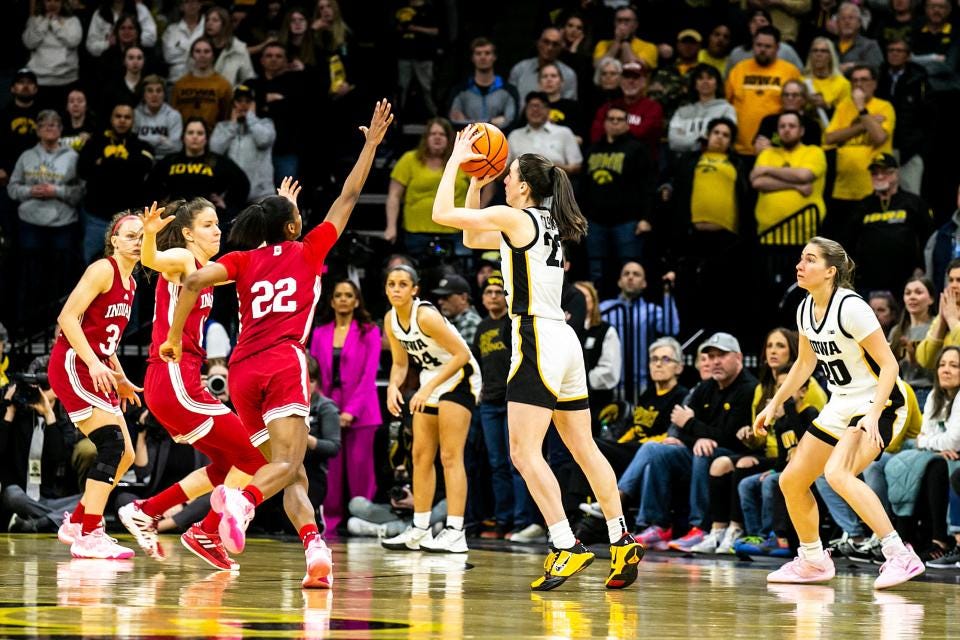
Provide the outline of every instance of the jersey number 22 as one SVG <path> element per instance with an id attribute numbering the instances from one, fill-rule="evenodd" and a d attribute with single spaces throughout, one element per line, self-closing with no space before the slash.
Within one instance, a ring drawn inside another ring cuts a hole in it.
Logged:
<path id="1" fill-rule="evenodd" d="M 296 310 L 296 301 L 289 298 L 296 293 L 296 280 L 292 278 L 284 278 L 274 283 L 267 281 L 259 281 L 253 284 L 251 291 L 255 296 L 252 303 L 252 316 L 256 319 L 261 318 L 271 312 L 281 313 L 286 312 L 292 312 Z"/>

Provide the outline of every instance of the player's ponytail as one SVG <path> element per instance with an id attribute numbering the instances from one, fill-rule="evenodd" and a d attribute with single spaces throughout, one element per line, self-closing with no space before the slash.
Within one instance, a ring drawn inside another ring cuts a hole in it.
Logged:
<path id="1" fill-rule="evenodd" d="M 578 241 L 586 234 L 587 222 L 575 200 L 572 185 L 565 171 L 540 155 L 527 153 L 518 157 L 518 168 L 520 179 L 529 185 L 533 199 L 538 205 L 551 198 L 551 213 L 558 226 L 562 240 Z"/>
<path id="2" fill-rule="evenodd" d="M 818 247 L 828 267 L 836 267 L 836 274 L 833 284 L 834 289 L 841 287 L 852 288 L 854 279 L 855 263 L 842 246 L 838 242 L 824 237 L 817 236 L 810 239 L 809 243 Z"/>
<path id="3" fill-rule="evenodd" d="M 278 196 L 268 196 L 259 202 L 247 207 L 234 219 L 229 237 L 229 243 L 240 249 L 253 249 L 265 244 L 277 244 L 288 239 L 286 232 L 286 225 L 292 221 L 293 205 L 285 198 Z"/>
<path id="4" fill-rule="evenodd" d="M 182 199 L 172 201 L 166 204 L 163 218 L 174 216 L 174 220 L 157 234 L 157 248 L 162 251 L 176 247 L 185 248 L 187 244 L 183 233 L 185 229 L 191 229 L 195 218 L 202 211 L 208 208 L 215 211 L 214 205 L 205 198 L 195 198 L 189 201 Z"/>

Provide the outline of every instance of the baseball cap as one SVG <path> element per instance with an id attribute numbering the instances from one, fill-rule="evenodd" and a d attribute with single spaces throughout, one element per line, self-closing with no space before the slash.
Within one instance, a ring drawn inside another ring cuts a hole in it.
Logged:
<path id="1" fill-rule="evenodd" d="M 731 334 L 724 332 L 717 332 L 700 345 L 698 352 L 713 348 L 722 351 L 740 353 L 741 349 L 739 341 Z"/>
<path id="2" fill-rule="evenodd" d="M 702 42 L 702 36 L 697 30 L 693 29 L 684 29 L 678 33 L 677 40 L 682 41 L 686 39 L 691 39 L 699 43 Z"/>
<path id="3" fill-rule="evenodd" d="M 638 60 L 625 63 L 622 68 L 622 76 L 639 76 L 645 74 L 647 71 L 645 64 Z"/>
<path id="4" fill-rule="evenodd" d="M 500 266 L 501 258 L 499 251 L 493 250 L 485 251 L 480 255 L 479 262 L 480 267 L 488 265 L 497 268 Z"/>
<path id="5" fill-rule="evenodd" d="M 869 166 L 869 170 L 875 167 L 890 169 L 896 169 L 900 168 L 899 162 L 897 160 L 892 154 L 886 153 L 880 153 L 873 157 Z"/>
<path id="6" fill-rule="evenodd" d="M 525 99 L 525 103 L 529 104 L 533 100 L 540 100 L 545 107 L 549 107 L 550 102 L 548 94 L 544 92 L 540 91 L 531 91 L 526 95 Z"/>
<path id="7" fill-rule="evenodd" d="M 504 281 L 501 272 L 497 271 L 493 271 L 483 282 L 481 289 L 481 291 L 485 291 L 488 286 L 498 286 L 502 288 L 504 287 Z"/>
<path id="8" fill-rule="evenodd" d="M 33 71 L 25 67 L 18 70 L 14 75 L 13 79 L 13 83 L 15 83 L 22 79 L 27 79 L 31 80 L 35 85 L 38 81 L 37 76 Z"/>
<path id="9" fill-rule="evenodd" d="M 470 294 L 470 289 L 469 285 L 465 279 L 458 275 L 445 275 L 439 282 L 437 287 L 431 291 L 433 294 L 439 296 L 445 296 L 453 294 Z"/>
<path id="10" fill-rule="evenodd" d="M 247 85 L 243 84 L 239 84 L 234 90 L 233 97 L 233 101 L 242 98 L 246 98 L 251 100 L 255 100 L 255 93 L 253 89 Z"/>

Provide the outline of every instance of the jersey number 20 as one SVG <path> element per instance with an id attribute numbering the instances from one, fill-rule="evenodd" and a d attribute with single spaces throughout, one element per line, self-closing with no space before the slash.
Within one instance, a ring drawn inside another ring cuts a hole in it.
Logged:
<path id="1" fill-rule="evenodd" d="M 843 386 L 848 384 L 852 381 L 852 377 L 843 361 L 838 359 L 831 361 L 818 361 L 818 365 L 822 373 L 826 377 L 830 384 L 838 386 Z"/>
<path id="2" fill-rule="evenodd" d="M 296 310 L 296 301 L 289 298 L 296 293 L 296 280 L 292 278 L 284 278 L 274 283 L 267 281 L 258 281 L 251 288 L 251 292 L 256 295 L 252 303 L 252 314 L 255 319 L 261 318 L 271 312 L 292 312 Z"/>

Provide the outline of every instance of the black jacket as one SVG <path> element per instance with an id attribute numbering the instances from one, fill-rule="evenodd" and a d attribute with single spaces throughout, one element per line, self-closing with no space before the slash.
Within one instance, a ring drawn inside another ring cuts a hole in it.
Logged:
<path id="1" fill-rule="evenodd" d="M 894 87 L 889 67 L 886 63 L 880 68 L 876 96 L 891 102 L 896 113 L 896 125 L 894 131 L 893 146 L 900 151 L 900 162 L 906 162 L 915 155 L 926 153 L 930 145 L 932 128 L 931 124 L 935 122 L 932 107 L 932 93 L 929 84 L 927 71 L 919 64 L 908 62 Z"/>
<path id="2" fill-rule="evenodd" d="M 749 371 L 743 369 L 730 385 L 722 390 L 714 379 L 708 380 L 697 386 L 692 392 L 688 405 L 694 412 L 694 416 L 679 431 L 679 438 L 690 448 L 699 438 L 709 438 L 715 440 L 719 446 L 743 453 L 749 449 L 735 436 L 739 428 L 752 424 L 752 402 L 757 380 Z"/>
<path id="3" fill-rule="evenodd" d="M 132 128 L 126 135 L 121 136 L 110 130 L 96 132 L 86 143 L 80 153 L 78 168 L 79 177 L 86 182 L 84 208 L 90 215 L 109 220 L 118 212 L 129 209 L 134 210 L 144 206 L 147 201 L 143 193 L 145 181 L 153 166 L 153 151 L 151 146 L 138 138 Z"/>
<path id="4" fill-rule="evenodd" d="M 71 454 L 76 443 L 81 437 L 78 430 L 69 419 L 60 403 L 54 402 L 55 423 L 44 426 L 44 440 L 41 461 L 41 478 L 40 493 L 43 498 L 57 498 L 76 494 L 78 490 L 75 473 L 71 470 Z M 27 486 L 30 448 L 33 433 L 39 414 L 31 408 L 18 408 L 12 422 L 6 422 L 0 413 L 0 482 L 3 486 L 16 485 L 26 490 Z"/>
<path id="5" fill-rule="evenodd" d="M 581 180 L 581 199 L 586 216 L 590 221 L 608 225 L 615 225 L 653 219 L 653 197 L 657 172 L 647 145 L 627 133 L 610 142 L 604 137 L 588 149 L 584 165 L 585 170 Z"/>
<path id="6" fill-rule="evenodd" d="M 164 157 L 156 164 L 149 176 L 147 189 L 148 197 L 163 202 L 179 198 L 191 199 L 198 197 L 210 198 L 212 194 L 223 195 L 229 211 L 238 211 L 246 204 L 250 187 L 249 181 L 242 169 L 227 157 L 210 152 L 198 157 L 187 157 L 184 151 Z"/>

